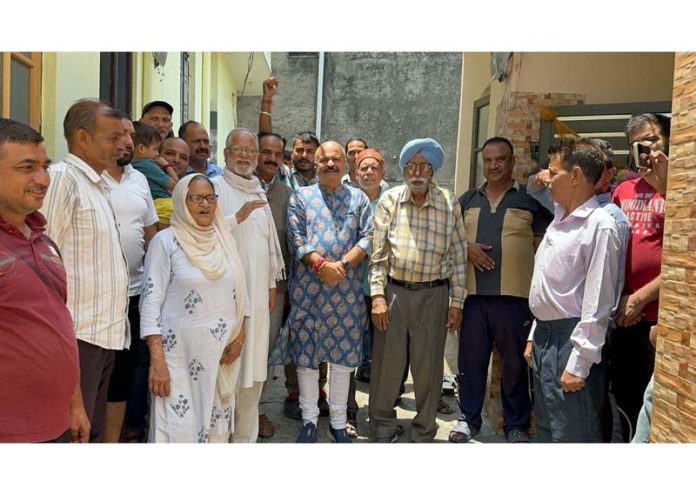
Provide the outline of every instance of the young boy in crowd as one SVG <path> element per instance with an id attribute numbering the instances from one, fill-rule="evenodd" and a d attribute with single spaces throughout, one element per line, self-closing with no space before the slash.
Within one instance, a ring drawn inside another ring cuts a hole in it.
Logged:
<path id="1" fill-rule="evenodd" d="M 147 179 L 159 218 L 158 229 L 162 229 L 168 227 L 173 207 L 171 192 L 178 181 L 178 177 L 170 164 L 159 156 L 159 148 L 161 144 L 161 136 L 154 127 L 138 122 L 134 122 L 135 131 L 134 148 L 134 158 L 131 164 L 137 170 L 143 173 Z"/>

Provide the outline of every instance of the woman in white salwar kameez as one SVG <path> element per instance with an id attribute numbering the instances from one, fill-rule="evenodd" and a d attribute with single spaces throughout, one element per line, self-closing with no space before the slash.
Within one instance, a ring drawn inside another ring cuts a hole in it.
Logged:
<path id="1" fill-rule="evenodd" d="M 209 179 L 201 174 L 192 174 L 181 179 L 173 191 L 173 212 L 169 228 L 158 233 L 150 243 L 145 260 L 143 292 L 141 298 L 141 336 L 146 339 L 150 352 L 149 386 L 151 393 L 149 442 L 227 442 L 234 429 L 234 392 L 239 373 L 239 359 L 245 339 L 244 322 L 249 310 L 243 269 L 235 245 L 221 211 L 217 207 L 217 196 Z"/>

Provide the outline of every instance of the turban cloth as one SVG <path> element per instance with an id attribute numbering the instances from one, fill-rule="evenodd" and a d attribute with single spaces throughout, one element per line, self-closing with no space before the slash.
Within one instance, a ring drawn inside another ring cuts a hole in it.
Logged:
<path id="1" fill-rule="evenodd" d="M 444 153 L 440 144 L 432 138 L 423 138 L 409 141 L 401 150 L 399 161 L 399 166 L 403 172 L 407 164 L 419 151 L 430 164 L 434 173 L 441 167 L 444 159 Z"/>
<path id="2" fill-rule="evenodd" d="M 377 150 L 373 148 L 368 148 L 361 151 L 357 156 L 355 160 L 356 166 L 359 166 L 362 161 L 366 158 L 373 158 L 378 161 L 380 165 L 384 166 L 384 160 L 382 154 Z"/>

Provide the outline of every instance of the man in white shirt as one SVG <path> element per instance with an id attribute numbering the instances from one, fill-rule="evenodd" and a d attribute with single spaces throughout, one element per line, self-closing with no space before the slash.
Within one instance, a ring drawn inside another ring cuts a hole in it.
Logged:
<path id="1" fill-rule="evenodd" d="M 212 179 L 219 197 L 219 204 L 225 216 L 231 219 L 233 235 L 244 266 L 251 310 L 251 316 L 246 325 L 246 338 L 241 357 L 241 369 L 237 386 L 235 412 L 235 429 L 231 439 L 235 443 L 256 443 L 259 430 L 258 407 L 263 385 L 267 378 L 270 316 L 275 307 L 276 281 L 284 279 L 284 264 L 272 215 L 265 192 L 254 172 L 258 164 L 259 147 L 257 135 L 246 129 L 234 129 L 227 137 L 224 152 L 226 167 L 221 175 Z"/>
<path id="2" fill-rule="evenodd" d="M 602 175 L 604 164 L 602 152 L 590 139 L 570 139 L 562 141 L 560 148 L 560 160 L 551 163 L 549 167 L 552 198 L 557 205 L 554 218 L 536 254 L 529 299 L 530 308 L 535 317 L 525 355 L 533 371 L 537 442 L 602 442 L 602 420 L 606 383 L 603 351 L 609 319 L 616 300 L 615 292 L 618 281 L 621 241 L 616 223 L 608 212 L 601 208 L 594 192 L 594 187 Z"/>
<path id="3" fill-rule="evenodd" d="M 62 252 L 68 280 L 68 297 L 67 304 L 71 314 L 78 343 L 80 366 L 80 383 L 86 411 L 92 425 L 90 442 L 101 442 L 103 437 L 108 385 L 114 363 L 115 351 L 126 348 L 130 340 L 127 317 L 128 301 L 128 269 L 113 211 L 109 202 L 108 187 L 101 175 L 105 169 L 114 165 L 123 154 L 129 137 L 121 124 L 121 113 L 98 100 L 80 99 L 70 107 L 64 120 L 64 130 L 69 152 L 64 160 L 49 167 L 51 181 L 41 211 L 47 219 L 46 233 L 56 242 Z"/>
<path id="4" fill-rule="evenodd" d="M 109 384 L 104 443 L 115 443 L 119 441 L 124 418 L 127 414 L 125 438 L 132 443 L 143 439 L 146 430 L 149 354 L 144 341 L 140 337 L 140 322 L 139 303 L 142 286 L 144 257 L 149 241 L 157 232 L 158 218 L 146 177 L 130 165 L 133 155 L 133 140 L 135 131 L 132 121 L 125 115 L 120 119 L 128 137 L 123 156 L 112 166 L 107 167 L 101 175 L 109 188 L 109 199 L 115 215 L 129 269 L 129 308 L 128 315 L 131 333 L 130 348 L 116 351 L 115 364 Z"/>

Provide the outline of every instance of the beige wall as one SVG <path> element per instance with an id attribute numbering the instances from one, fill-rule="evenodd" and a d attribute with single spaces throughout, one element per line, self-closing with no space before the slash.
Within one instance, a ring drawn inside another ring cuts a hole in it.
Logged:
<path id="1" fill-rule="evenodd" d="M 513 58 L 513 68 L 508 87 L 510 91 L 521 92 L 581 93 L 585 95 L 585 104 L 617 103 L 647 101 L 662 101 L 671 99 L 674 67 L 674 53 L 514 53 Z"/>
<path id="2" fill-rule="evenodd" d="M 460 194 L 468 188 L 470 172 L 473 113 L 473 102 L 490 92 L 490 104 L 488 134 L 492 137 L 502 125 L 504 114 L 507 110 L 501 104 L 510 93 L 562 94 L 583 94 L 585 104 L 616 103 L 671 100 L 674 63 L 674 53 L 513 53 L 509 78 L 503 82 L 491 81 L 488 52 L 463 53 L 459 132 L 455 178 L 455 193 Z"/>
<path id="3" fill-rule="evenodd" d="M 134 98 L 134 108 L 132 114 L 133 119 L 139 119 L 142 115 L 142 107 L 147 103 L 154 100 L 162 100 L 171 104 L 175 108 L 172 116 L 173 128 L 175 134 L 181 122 L 181 113 L 180 82 L 181 52 L 168 52 L 165 65 L 155 68 L 152 52 L 143 52 L 136 55 L 136 64 L 140 64 L 139 71 L 141 79 L 134 84 L 134 89 L 139 88 L 139 98 Z"/>
<path id="4" fill-rule="evenodd" d="M 42 103 L 41 132 L 45 139 L 45 143 L 49 156 L 54 161 L 62 160 L 67 153 L 67 144 L 63 136 L 63 121 L 69 107 L 77 100 L 81 98 L 99 98 L 99 72 L 100 56 L 99 52 L 44 52 L 42 58 Z"/>
<path id="5" fill-rule="evenodd" d="M 489 67 L 490 52 L 463 53 L 462 70 L 462 85 L 460 103 L 460 115 L 454 189 L 456 197 L 469 188 L 473 124 L 473 103 L 490 92 L 490 103 L 488 127 L 488 134 L 492 136 L 495 132 L 496 113 L 500 102 L 504 95 L 505 83 L 491 82 Z"/>
<path id="6" fill-rule="evenodd" d="M 237 86 L 235 82 L 235 76 L 233 67 L 229 64 L 228 59 L 222 54 L 214 54 L 213 56 L 216 66 L 216 79 L 214 99 L 217 112 L 217 125 L 218 133 L 216 145 L 216 159 L 218 164 L 224 168 L 224 157 L 223 150 L 225 146 L 225 140 L 230 131 L 236 127 L 237 123 Z"/>
<path id="7" fill-rule="evenodd" d="M 99 82 L 100 52 L 45 52 L 42 58 L 42 103 L 41 131 L 45 138 L 48 151 L 53 160 L 62 159 L 67 152 L 67 146 L 62 135 L 62 123 L 67 110 L 78 98 L 99 98 Z M 220 135 L 215 147 L 218 161 L 222 161 L 222 151 L 226 134 L 237 125 L 237 97 L 247 69 L 248 52 L 230 53 L 191 52 L 189 60 L 189 118 L 201 123 L 210 130 L 210 112 L 215 109 L 218 113 L 218 129 Z M 174 107 L 173 128 L 175 134 L 181 124 L 181 105 L 180 86 L 181 52 L 168 52 L 165 65 L 155 68 L 153 54 L 149 52 L 133 52 L 133 61 L 131 114 L 133 119 L 140 119 L 143 105 L 154 100 L 165 100 Z M 260 93 L 262 80 L 270 76 L 270 57 L 268 53 L 256 52 L 254 56 L 254 64 L 248 80 L 246 95 Z"/>

